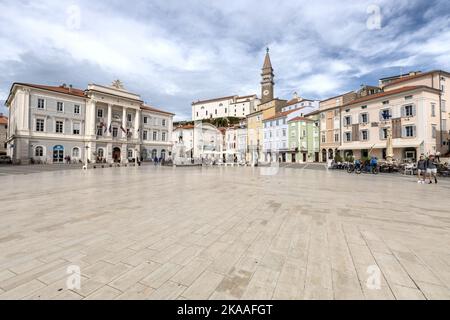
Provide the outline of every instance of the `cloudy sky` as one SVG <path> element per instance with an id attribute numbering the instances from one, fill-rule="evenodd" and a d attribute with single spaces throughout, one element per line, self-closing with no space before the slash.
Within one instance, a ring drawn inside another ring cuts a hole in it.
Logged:
<path id="1" fill-rule="evenodd" d="M 269 46 L 276 75 L 276 96 L 287 99 L 296 91 L 303 97 L 321 99 L 358 88 L 363 83 L 376 85 L 378 78 L 413 70 L 450 69 L 450 1 L 438 0 L 307 1 L 215 0 L 206 1 L 194 0 L 177 1 L 165 0 L 92 1 L 82 0 L 65 1 L 55 0 L 29 1 L 0 0 L 0 100 L 5 100 L 12 82 L 26 82 L 54 85 L 65 83 L 84 89 L 88 83 L 110 84 L 114 79 L 121 79 L 128 90 L 141 94 L 145 102 L 177 113 L 177 119 L 188 119 L 190 115 L 190 103 L 194 100 L 234 94 L 259 93 L 260 74 L 266 47 Z"/>

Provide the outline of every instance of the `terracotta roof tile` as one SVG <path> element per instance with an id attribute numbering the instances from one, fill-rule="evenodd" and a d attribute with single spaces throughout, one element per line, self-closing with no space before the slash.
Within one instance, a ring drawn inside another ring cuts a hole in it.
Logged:
<path id="1" fill-rule="evenodd" d="M 388 91 L 378 93 L 367 96 L 354 100 L 347 104 L 343 105 L 343 107 L 352 105 L 372 100 L 384 97 L 390 96 L 396 94 L 410 91 L 423 88 L 424 89 L 439 91 L 439 90 L 431 88 L 432 87 L 422 86 L 408 86 L 404 87 Z"/>
<path id="2" fill-rule="evenodd" d="M 0 118 L 0 124 L 5 125 L 9 124 L 8 123 L 8 118 L 3 116 L 1 117 Z"/>
<path id="3" fill-rule="evenodd" d="M 273 116 L 263 120 L 263 121 L 267 121 L 281 118 L 286 116 L 294 112 L 305 108 L 298 108 L 296 109 L 295 109 L 278 113 Z"/>
<path id="4" fill-rule="evenodd" d="M 142 111 L 143 110 L 155 112 L 161 113 L 169 115 L 175 115 L 175 114 L 168 112 L 157 109 L 153 107 L 151 107 L 147 105 L 142 105 L 144 106 L 141 106 Z"/>
<path id="5" fill-rule="evenodd" d="M 85 96 L 85 91 L 80 89 L 58 86 L 53 86 L 41 85 L 25 83 L 16 83 L 14 84 L 26 86 L 34 88 L 46 90 L 59 93 L 66 94 L 70 95 L 84 98 Z"/>
<path id="6" fill-rule="evenodd" d="M 299 117 L 301 116 L 297 117 L 296 117 L 288 121 L 288 122 L 303 121 L 307 121 L 314 122 L 314 120 L 304 117 Z"/>

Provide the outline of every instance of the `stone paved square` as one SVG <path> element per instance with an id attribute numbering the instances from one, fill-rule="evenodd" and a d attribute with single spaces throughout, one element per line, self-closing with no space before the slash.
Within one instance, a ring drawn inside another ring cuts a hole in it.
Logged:
<path id="1" fill-rule="evenodd" d="M 7 186 L 0 195 L 0 299 L 450 299 L 450 218 L 448 197 L 450 189 L 450 181 L 442 181 L 437 185 L 420 185 L 411 177 L 383 175 L 350 175 L 344 172 L 282 168 L 276 175 L 261 175 L 260 168 L 168 168 L 146 166 L 139 168 L 117 168 L 85 171 L 77 170 L 46 172 L 23 175 L 1 175 L 2 184 Z M 77 265 L 81 271 L 81 289 L 67 290 L 68 269 Z"/>

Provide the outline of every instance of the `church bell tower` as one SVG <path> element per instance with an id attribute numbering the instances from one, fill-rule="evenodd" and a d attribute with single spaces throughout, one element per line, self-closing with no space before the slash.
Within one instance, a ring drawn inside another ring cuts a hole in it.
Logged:
<path id="1" fill-rule="evenodd" d="M 261 86 L 261 104 L 267 103 L 268 102 L 274 99 L 274 75 L 272 66 L 269 53 L 269 48 L 267 48 L 267 50 L 261 76 L 262 77 Z"/>

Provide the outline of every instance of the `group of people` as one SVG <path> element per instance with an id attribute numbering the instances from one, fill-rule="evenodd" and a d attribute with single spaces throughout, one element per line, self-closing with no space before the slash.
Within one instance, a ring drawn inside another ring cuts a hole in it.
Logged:
<path id="1" fill-rule="evenodd" d="M 357 159 L 354 161 L 355 169 L 356 169 L 358 170 L 366 168 L 371 170 L 369 171 L 373 171 L 374 168 L 377 168 L 378 164 L 378 158 L 374 156 L 372 156 L 370 160 L 368 160 L 361 162 L 361 160 Z"/>
<path id="2" fill-rule="evenodd" d="M 418 183 L 425 184 L 428 178 L 429 181 L 428 184 L 432 184 L 434 179 L 435 184 L 439 183 L 438 182 L 437 177 L 437 170 L 439 162 L 437 161 L 435 155 L 430 155 L 427 160 L 423 154 L 422 154 L 419 159 L 417 164 L 418 174 Z"/>

